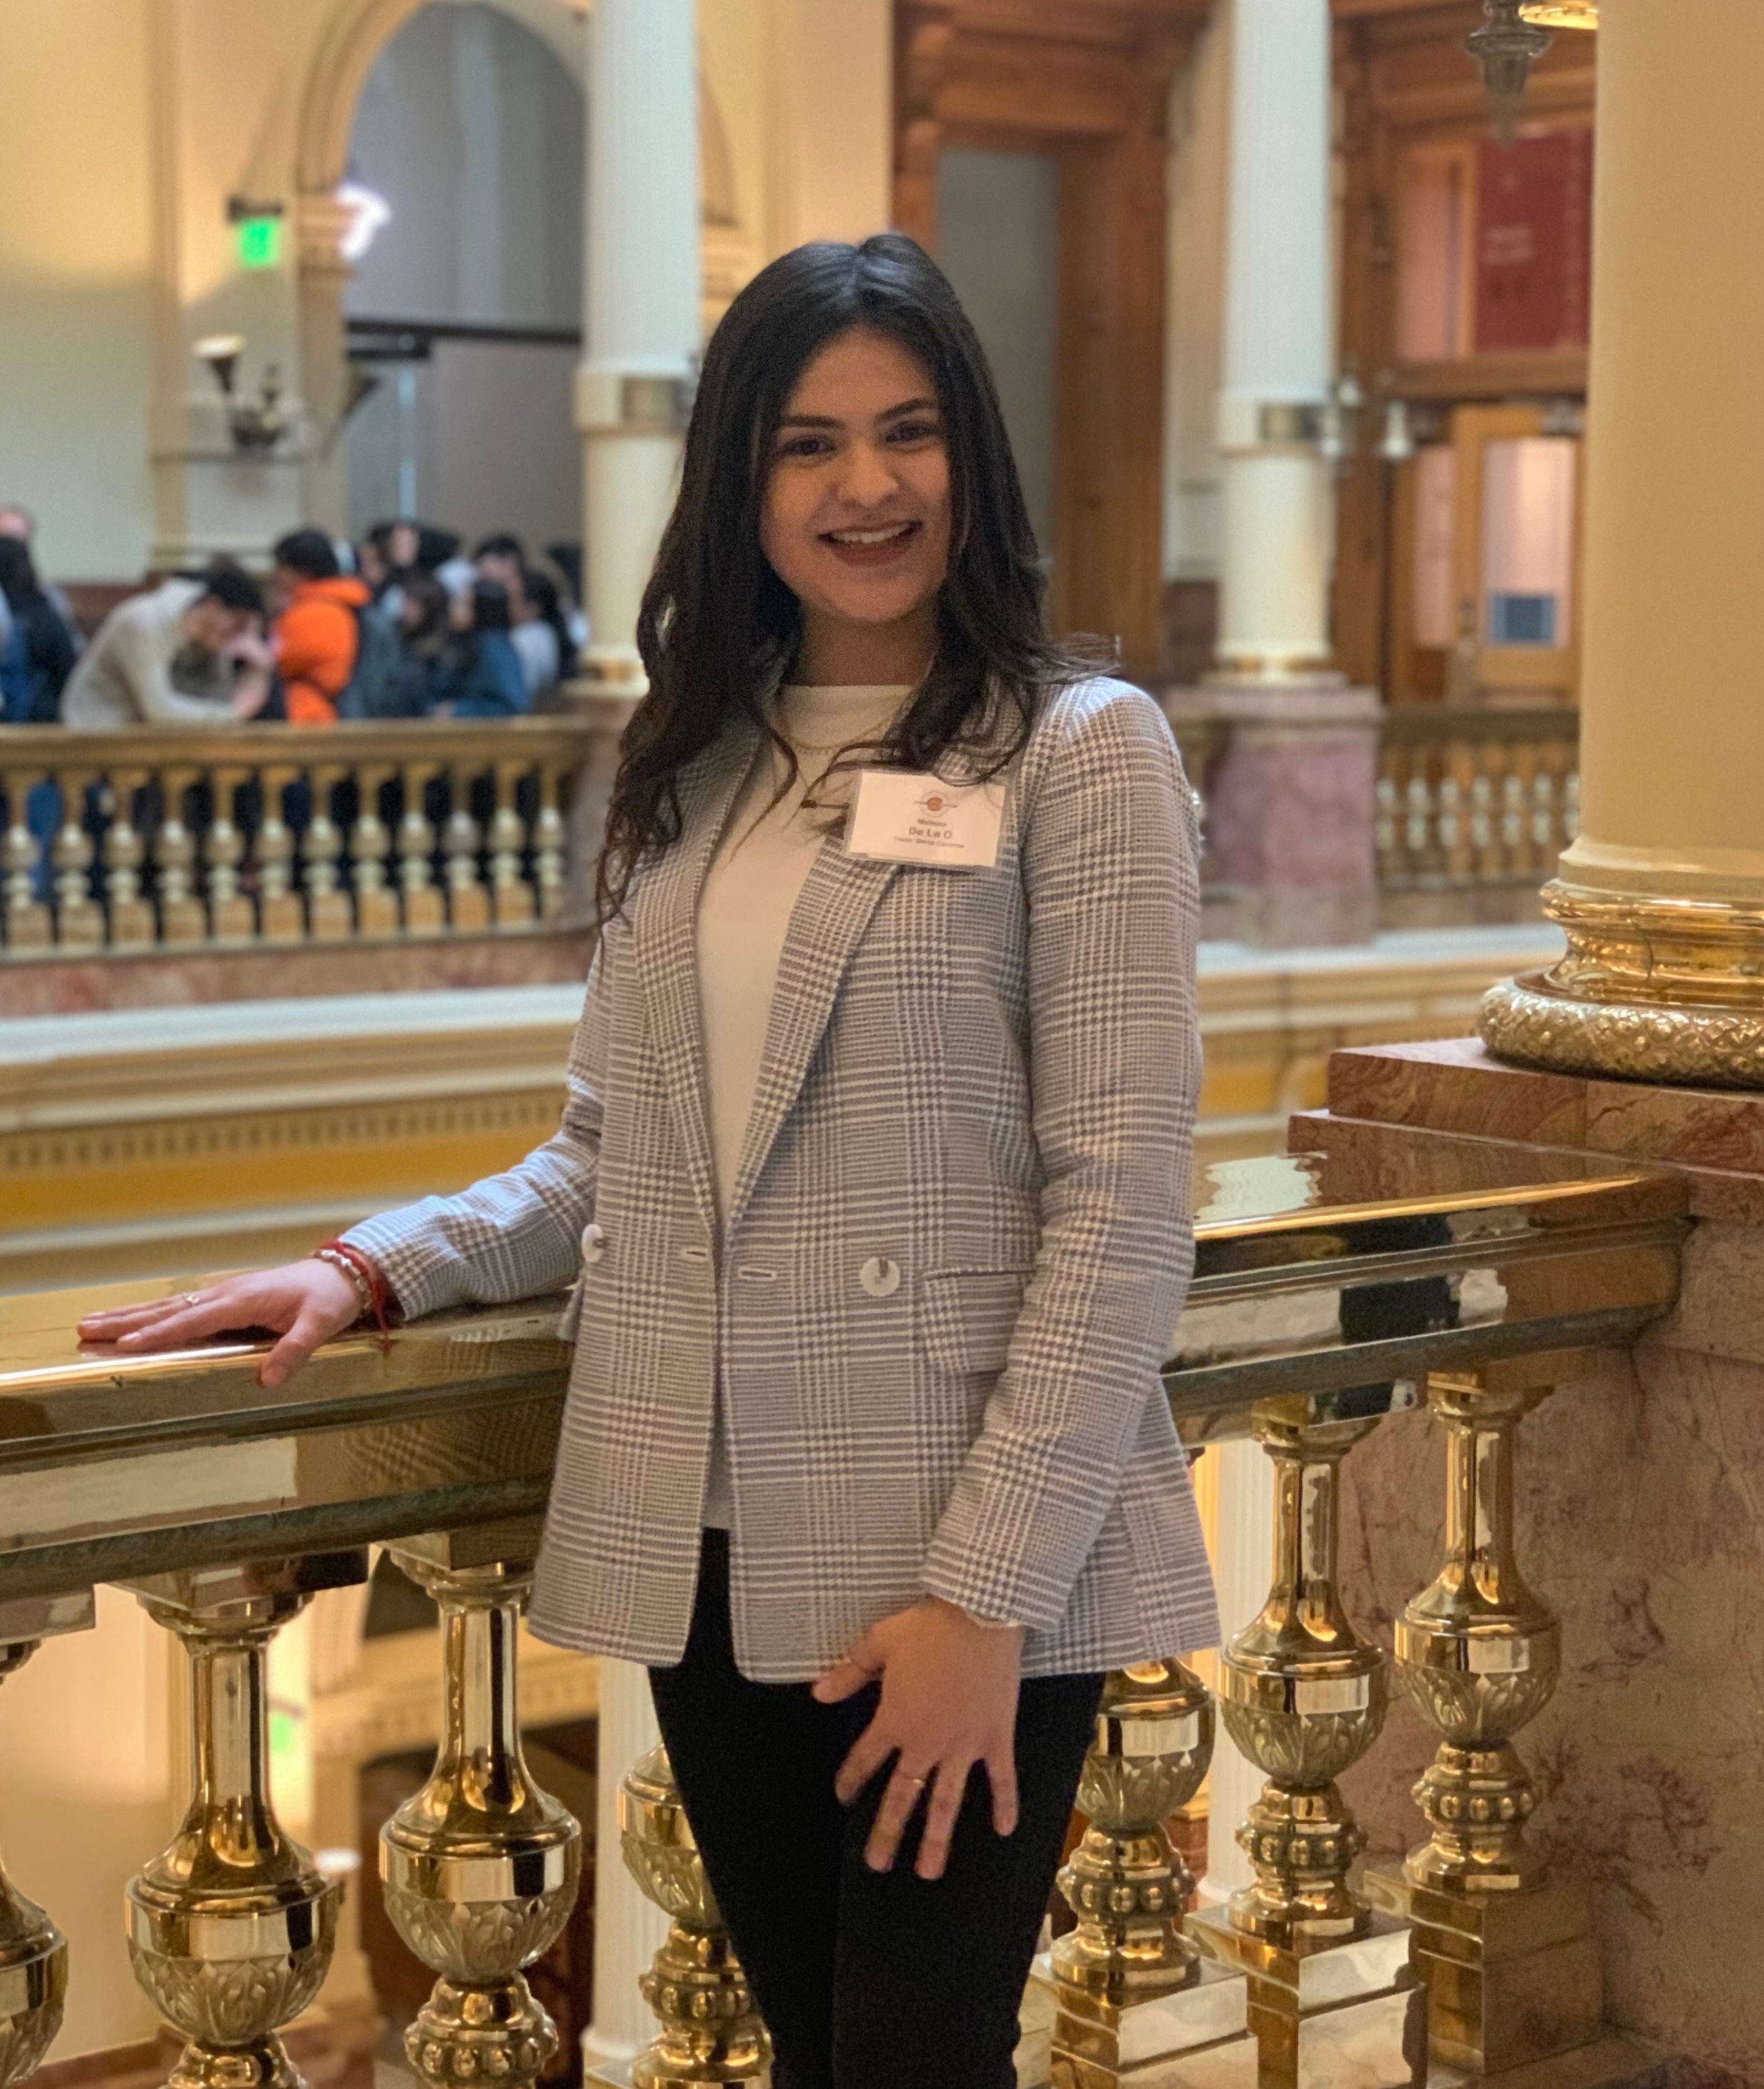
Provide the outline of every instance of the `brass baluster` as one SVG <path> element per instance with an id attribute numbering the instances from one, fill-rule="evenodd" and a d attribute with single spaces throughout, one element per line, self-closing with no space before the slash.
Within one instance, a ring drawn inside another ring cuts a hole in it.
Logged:
<path id="1" fill-rule="evenodd" d="M 379 813 L 380 791 L 395 773 L 391 764 L 365 764 L 356 770 L 359 796 L 357 816 L 350 829 L 349 844 L 351 881 L 354 887 L 356 933 L 362 937 L 383 937 L 397 934 L 399 924 L 398 900 L 388 882 L 388 859 L 393 847 L 392 837 Z"/>
<path id="2" fill-rule="evenodd" d="M 0 1869 L 0 2089 L 10 2089 L 34 2073 L 62 2026 L 68 1975 L 67 1942 L 48 1914 L 15 1888 Z M 48 1636 L 91 1628 L 95 1620 L 93 1592 L 87 1588 L 47 1598 L 15 1598 L 0 1606 L 0 1681 L 19 1670 Z"/>
<path id="3" fill-rule="evenodd" d="M 557 801 L 562 774 L 555 761 L 543 761 L 539 770 L 539 806 L 533 828 L 534 873 L 539 919 L 551 924 L 560 920 L 565 907 L 567 868 L 567 829 Z"/>
<path id="4" fill-rule="evenodd" d="M 306 924 L 304 909 L 294 882 L 295 839 L 286 822 L 284 793 L 300 772 L 286 765 L 266 765 L 260 772 L 262 813 L 252 854 L 257 885 L 259 935 L 264 942 L 296 943 L 305 938 Z"/>
<path id="5" fill-rule="evenodd" d="M 206 876 L 210 935 L 216 942 L 248 942 L 255 937 L 256 917 L 251 898 L 242 890 L 239 875 L 245 856 L 245 839 L 237 822 L 238 796 L 251 774 L 245 767 L 217 767 L 212 774 L 213 803 L 210 824 L 202 842 L 202 855 Z"/>
<path id="6" fill-rule="evenodd" d="M 311 795 L 311 813 L 300 851 L 304 866 L 308 933 L 314 942 L 346 941 L 353 933 L 354 917 L 350 895 L 343 887 L 340 868 L 346 847 L 344 836 L 334 817 L 334 790 L 348 771 L 342 765 L 315 764 L 309 771 Z"/>
<path id="7" fill-rule="evenodd" d="M 1185 2064 L 1202 2068 L 1212 2089 L 1237 2081 L 1255 2089 L 1257 2050 L 1247 2033 L 1247 1985 L 1243 1975 L 1205 1959 L 1187 1930 L 1184 1911 L 1195 1882 L 1171 1842 L 1165 1822 L 1199 1790 L 1213 1751 L 1213 1705 L 1204 1684 L 1179 1662 L 1168 1660 L 1115 1671 L 1108 1677 L 1077 1799 L 1087 1830 L 1058 1881 L 1078 1926 L 1054 1945 L 1048 1974 L 1055 2006 L 1049 2077 L 1054 2089 L 1111 2089 Z"/>
<path id="8" fill-rule="evenodd" d="M 442 833 L 449 926 L 455 933 L 476 933 L 488 930 L 491 919 L 490 896 L 480 875 L 478 859 L 482 843 L 481 830 L 469 807 L 472 772 L 469 766 L 456 763 L 449 770 L 451 808 Z"/>
<path id="9" fill-rule="evenodd" d="M 1417 749 L 1405 793 L 1404 839 L 1411 874 L 1422 873 L 1430 867 L 1435 837 L 1434 802 L 1426 772 L 1424 753 Z"/>
<path id="10" fill-rule="evenodd" d="M 519 1611 L 530 1590 L 539 1528 L 524 1525 L 442 1534 L 394 1546 L 397 1563 L 434 1596 L 440 1609 L 445 1675 L 445 1730 L 431 1779 L 382 1829 L 381 1862 L 386 1912 L 411 1950 L 439 1976 L 430 1998 L 405 2036 L 410 2065 L 435 2088 L 473 2081 L 530 2086 L 557 2048 L 557 2031 L 521 1974 L 561 1932 L 577 1894 L 582 1861 L 581 1829 L 564 1808 L 534 1786 L 522 1756 L 517 1713 L 515 1645 Z"/>
<path id="11" fill-rule="evenodd" d="M 1417 1967 L 1430 1986 L 1432 2046 L 1438 2058 L 1480 2074 L 1533 2061 L 1588 2043 L 1599 2034 L 1602 2011 L 1599 1960 L 1586 1884 L 1557 1874 L 1525 1836 L 1535 1789 L 1511 1741 L 1551 1698 L 1560 1670 L 1560 1624 L 1521 1576 L 1513 1542 L 1513 1466 L 1517 1426 L 1550 1388 L 1446 1373 L 1429 1379 L 1428 1401 L 1449 1433 L 1445 1561 L 1435 1581 L 1408 1603 L 1396 1628 L 1396 1654 L 1418 1711 L 1444 1738 L 1414 1794 L 1433 1833 L 1403 1865 Z"/>
<path id="12" fill-rule="evenodd" d="M 1500 830 L 1504 869 L 1511 874 L 1523 874 L 1530 862 L 1525 843 L 1522 810 L 1523 786 L 1510 755 L 1501 782 L 1501 813 Z"/>
<path id="13" fill-rule="evenodd" d="M 130 1584 L 153 1619 L 179 1636 L 189 1655 L 192 1709 L 194 1795 L 181 1829 L 167 1847 L 128 1885 L 128 1945 L 135 1977 L 154 2005 L 186 2041 L 168 2089 L 297 2089 L 302 2080 L 277 2034 L 317 1997 L 334 1949 L 339 1889 L 315 1868 L 310 1853 L 281 1831 L 269 1798 L 266 1650 L 273 1635 L 320 1587 L 347 1585 L 365 1578 L 365 1555 L 354 1552 L 274 1564 L 174 1572 Z"/>
<path id="14" fill-rule="evenodd" d="M 187 795 L 196 779 L 197 772 L 187 767 L 165 769 L 161 779 L 164 804 L 152 846 L 161 943 L 195 945 L 205 940 L 208 930 L 207 914 L 195 888 L 196 839 L 185 822 Z"/>
<path id="15" fill-rule="evenodd" d="M 110 946 L 118 948 L 149 947 L 155 941 L 156 924 L 152 907 L 143 891 L 142 873 L 147 858 L 147 839 L 134 825 L 135 799 L 149 780 L 147 770 L 118 769 L 111 770 L 108 787 L 114 802 L 104 830 L 101 846 Z"/>
<path id="16" fill-rule="evenodd" d="M 425 811 L 425 787 L 439 773 L 436 763 L 409 762 L 403 767 L 404 808 L 397 833 L 398 877 L 401 890 L 404 931 L 410 937 L 428 937 L 443 934 L 446 923 L 444 895 L 436 886 L 431 860 L 436 847 L 436 834 Z"/>
<path id="17" fill-rule="evenodd" d="M 499 761 L 495 770 L 495 804 L 488 834 L 491 912 L 497 928 L 523 925 L 534 921 L 536 912 L 534 893 L 523 875 L 523 857 L 526 840 L 525 828 L 514 803 L 519 779 L 530 770 L 526 760 Z"/>
<path id="18" fill-rule="evenodd" d="M 1400 860 L 1397 851 L 1397 788 L 1391 772 L 1390 754 L 1387 749 L 1376 787 L 1375 844 L 1380 882 L 1387 886 L 1393 883 L 1400 873 Z"/>
<path id="19" fill-rule="evenodd" d="M 61 821 L 50 848 L 57 946 L 67 949 L 97 949 L 105 940 L 103 912 L 92 893 L 91 874 L 97 851 L 84 822 L 86 792 L 93 779 L 89 770 L 58 771 L 55 780 L 61 798 Z"/>
<path id="20" fill-rule="evenodd" d="M 1235 1636 L 1221 1658 L 1219 1713 L 1234 1744 L 1268 1779 L 1236 1838 L 1254 1869 L 1255 1881 L 1194 1924 L 1203 1947 L 1249 1975 L 1249 2023 L 1260 2044 L 1260 2089 L 1301 2089 L 1339 2039 L 1352 2043 L 1358 2082 L 1418 2086 L 1425 2080 L 1424 1992 L 1409 1969 L 1410 1933 L 1402 1921 L 1374 1911 L 1348 1879 L 1365 1839 L 1335 1781 L 1374 1745 L 1387 1713 L 1388 1679 L 1384 1653 L 1357 1635 L 1337 1590 L 1338 1469 L 1346 1453 L 1377 1426 L 1378 1416 L 1337 1416 L 1328 1399 L 1293 1395 L 1258 1403 L 1251 1427 L 1273 1466 L 1276 1508 L 1273 1586 L 1260 1615 Z"/>
<path id="21" fill-rule="evenodd" d="M 5 773 L 8 808 L 6 828 L 0 845 L 0 867 L 4 872 L 4 920 L 6 946 L 15 950 L 48 948 L 53 938 L 53 923 L 49 905 L 37 896 L 36 879 L 42 851 L 29 825 L 28 810 L 31 791 L 46 779 L 41 772 L 10 770 Z"/>
<path id="22" fill-rule="evenodd" d="M 1502 869 L 1496 839 L 1494 813 L 1496 794 L 1495 773 L 1502 765 L 1504 753 L 1498 743 L 1484 741 L 1470 748 L 1473 771 L 1470 790 L 1470 842 L 1471 857 L 1469 876 L 1474 883 L 1486 884 L 1499 881 Z"/>
<path id="23" fill-rule="evenodd" d="M 592 2070 L 585 2079 L 599 2089 L 659 2089 L 670 2083 L 688 2089 L 762 2089 L 770 2077 L 770 2042 L 717 1907 L 663 1748 L 656 1747 L 621 1779 L 617 1803 L 623 1860 L 645 1895 L 671 1918 L 668 1933 L 640 1984 L 643 1997 L 660 2021 L 660 2035 L 625 2072 L 617 2067 Z"/>

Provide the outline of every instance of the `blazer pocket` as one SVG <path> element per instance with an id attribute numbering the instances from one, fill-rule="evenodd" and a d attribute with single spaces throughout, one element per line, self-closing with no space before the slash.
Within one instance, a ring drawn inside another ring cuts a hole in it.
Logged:
<path id="1" fill-rule="evenodd" d="M 929 1359 L 942 1369 L 961 1374 L 996 1375 L 1004 1366 L 1030 1272 L 1027 1268 L 1001 1269 L 963 1268 L 927 1272 L 922 1279 L 924 1348 Z"/>

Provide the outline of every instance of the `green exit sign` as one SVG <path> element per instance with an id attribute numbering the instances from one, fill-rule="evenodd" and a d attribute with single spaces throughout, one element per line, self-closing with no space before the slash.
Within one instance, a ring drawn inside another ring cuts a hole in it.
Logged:
<path id="1" fill-rule="evenodd" d="M 236 225 L 237 253 L 241 267 L 248 269 L 265 269 L 277 268 L 281 260 L 282 220 L 279 215 L 262 214 L 242 217 Z"/>

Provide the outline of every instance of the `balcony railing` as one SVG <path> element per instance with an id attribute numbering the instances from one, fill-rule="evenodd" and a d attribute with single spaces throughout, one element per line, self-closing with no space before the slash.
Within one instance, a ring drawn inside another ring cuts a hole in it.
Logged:
<path id="1" fill-rule="evenodd" d="M 1504 886 L 1535 888 L 1554 873 L 1557 856 L 1577 835 L 1578 823 L 1578 713 L 1567 707 L 1521 710 L 1418 706 L 1388 711 L 1384 718 L 1377 796 L 1376 847 L 1380 884 L 1386 891 L 1470 891 Z"/>
<path id="2" fill-rule="evenodd" d="M 0 960 L 18 962 L 109 954 L 266 948 L 527 934 L 556 926 L 569 912 L 572 780 L 597 757 L 607 727 L 594 718 L 561 716 L 495 721 L 348 723 L 320 732 L 274 725 L 88 734 L 55 727 L 12 727 L 0 734 Z"/>
<path id="3" fill-rule="evenodd" d="M 1208 2083 L 1298 2083 L 1337 2030 L 1353 2033 L 1357 2082 L 1420 2082 L 1427 2018 L 1440 2057 L 1479 2070 L 1516 2006 L 1532 2057 L 1581 2045 L 1599 2030 L 1565 1963 L 1596 1954 L 1585 1889 L 1552 1872 L 1523 1831 L 1535 1795 L 1513 1742 L 1554 1683 L 1560 1632 L 1518 1575 L 1513 1521 L 1514 1430 L 1567 1352 L 1632 1340 L 1674 1299 L 1685 1198 L 1675 1177 L 1539 1153 L 1526 1181 L 1493 1153 L 1404 1203 L 1342 1203 L 1315 1158 L 1228 1165 L 1200 1229 L 1196 1276 L 1164 1377 L 1173 1411 L 1193 1447 L 1248 1434 L 1266 1451 L 1276 1508 L 1276 1570 L 1266 1608 L 1222 1654 L 1218 1715 L 1268 1781 L 1240 1833 L 1255 1881 L 1222 1912 L 1185 1920 L 1188 1881 L 1161 1824 L 1205 1774 L 1215 1714 L 1207 1691 L 1174 1660 L 1111 1676 L 1080 1798 L 1091 1824 L 1060 1881 L 1078 1923 L 1040 1968 L 1024 2012 L 1044 2028 L 1042 2079 L 1097 2086 L 1142 2078 L 1144 2063 L 1205 2049 Z M 285 2081 L 278 2032 L 321 1991 L 335 1932 L 337 1889 L 275 1822 L 265 1745 L 265 1649 L 315 1590 L 361 1579 L 367 1542 L 384 1540 L 440 1605 L 447 1727 L 431 1782 L 385 1828 L 381 1869 L 387 1914 L 437 1980 L 406 2048 L 428 2083 L 532 2084 L 552 2035 L 521 1973 L 564 1924 L 582 1867 L 578 1825 L 521 1770 L 513 1645 L 558 1431 L 569 1362 L 554 1299 L 440 1316 L 380 1340 L 333 1341 L 291 1385 L 266 1392 L 243 1340 L 159 1359 L 79 1353 L 71 1331 L 91 1292 L 0 1302 L 0 1674 L 17 1667 L 44 1636 L 90 1624 L 94 1583 L 121 1584 L 187 1647 L 196 1774 L 185 1826 L 128 1885 L 127 1917 L 136 1978 L 187 2048 L 178 2081 Z M 1382 1653 L 1358 1636 L 1337 1583 L 1333 1509 L 1340 1461 L 1424 1394 L 1449 1443 L 1440 1573 L 1399 1621 L 1397 1667 L 1442 1739 L 1421 1792 L 1426 1840 L 1389 1876 L 1357 1872 L 1358 1831 L 1335 1779 L 1375 1753 L 1393 1679 Z M 646 1988 L 662 2018 L 643 2081 L 760 2081 L 766 2040 L 705 1883 L 664 1754 L 634 1766 L 620 1796 L 627 1858 L 674 1925 Z M 52 1915 L 0 1885 L 0 2089 L 32 2070 L 59 2021 L 68 1967 Z M 1509 1938 L 1492 1914 L 1522 1881 L 1529 1930 Z M 1551 1980 L 1522 1977 L 1547 1949 Z"/>

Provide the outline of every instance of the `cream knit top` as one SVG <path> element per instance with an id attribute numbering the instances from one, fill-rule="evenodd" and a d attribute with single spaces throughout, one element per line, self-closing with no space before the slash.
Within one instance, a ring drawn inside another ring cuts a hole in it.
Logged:
<path id="1" fill-rule="evenodd" d="M 796 753 L 800 774 L 786 796 L 766 809 L 783 775 L 783 760 L 769 740 L 762 744 L 727 819 L 701 892 L 697 918 L 697 965 L 707 1088 L 707 1110 L 719 1211 L 726 1215 L 758 1082 L 782 950 L 792 914 L 826 834 L 825 811 L 803 812 L 804 791 L 818 783 L 839 748 L 880 736 L 912 694 L 909 685 L 786 685 L 778 694 L 773 718 Z M 732 1513 L 719 1390 L 705 1522 L 726 1529 Z M 848 770 L 816 795 L 821 806 L 848 796 L 852 783 Z"/>

